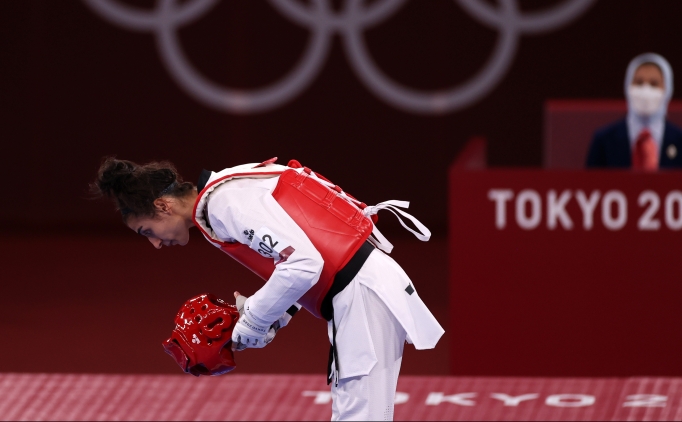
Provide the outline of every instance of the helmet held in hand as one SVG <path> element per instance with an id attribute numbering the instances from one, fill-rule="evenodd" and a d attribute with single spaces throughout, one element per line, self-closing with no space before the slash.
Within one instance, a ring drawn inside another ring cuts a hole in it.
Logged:
<path id="1" fill-rule="evenodd" d="M 203 375 L 222 375 L 234 369 L 236 365 L 230 343 L 233 329 L 239 317 L 239 313 L 236 307 L 225 302 L 212 294 L 201 294 L 190 299 L 182 305 L 175 318 L 175 327 L 170 338 L 163 342 L 164 349 L 178 364 L 186 372 L 196 376 Z"/>

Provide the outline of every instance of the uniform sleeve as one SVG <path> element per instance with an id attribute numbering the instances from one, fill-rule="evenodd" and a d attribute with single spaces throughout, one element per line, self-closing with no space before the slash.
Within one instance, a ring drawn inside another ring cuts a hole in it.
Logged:
<path id="1" fill-rule="evenodd" d="M 257 324 L 268 326 L 276 320 L 318 281 L 323 265 L 323 259 L 303 231 L 271 195 L 278 178 L 272 179 L 242 179 L 230 181 L 219 187 L 211 194 L 208 206 L 208 219 L 216 235 L 224 241 L 239 241 L 264 256 L 275 260 L 275 270 L 265 285 L 249 298 L 248 309 L 249 315 Z"/>

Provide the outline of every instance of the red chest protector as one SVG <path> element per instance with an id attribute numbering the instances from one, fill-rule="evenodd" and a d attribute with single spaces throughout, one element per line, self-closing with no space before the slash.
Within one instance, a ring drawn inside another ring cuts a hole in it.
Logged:
<path id="1" fill-rule="evenodd" d="M 275 269 L 273 259 L 263 257 L 247 245 L 238 242 L 230 243 L 220 241 L 210 234 L 203 219 L 198 218 L 197 211 L 202 214 L 209 193 L 219 185 L 235 178 L 252 177 L 272 177 L 279 174 L 279 181 L 272 195 L 279 204 L 306 234 L 324 260 L 324 265 L 318 282 L 300 298 L 299 303 L 316 317 L 321 318 L 321 304 L 332 284 L 335 276 L 348 262 L 363 244 L 372 232 L 373 228 L 372 222 L 362 211 L 339 196 L 342 191 L 338 186 L 332 189 L 320 183 L 311 176 L 311 172 L 308 168 L 298 171 L 277 166 L 281 169 L 272 171 L 262 168 L 255 172 L 238 170 L 234 173 L 224 175 L 208 184 L 199 194 L 194 210 L 194 221 L 206 238 L 243 265 L 265 280 L 269 279 Z M 289 166 L 297 166 L 298 162 L 292 161 Z M 360 204 L 359 208 L 364 208 L 364 204 Z"/>

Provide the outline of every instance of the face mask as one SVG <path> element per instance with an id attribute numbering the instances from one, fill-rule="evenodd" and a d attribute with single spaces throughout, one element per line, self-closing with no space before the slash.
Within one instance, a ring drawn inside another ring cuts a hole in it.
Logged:
<path id="1" fill-rule="evenodd" d="M 649 117 L 659 111 L 664 99 L 664 93 L 663 89 L 653 87 L 647 84 L 642 85 L 631 85 L 628 89 L 628 98 L 630 106 L 637 115 Z"/>

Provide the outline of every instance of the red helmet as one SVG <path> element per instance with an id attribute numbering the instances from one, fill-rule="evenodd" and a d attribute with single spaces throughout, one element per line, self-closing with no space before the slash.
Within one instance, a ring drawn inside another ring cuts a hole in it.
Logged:
<path id="1" fill-rule="evenodd" d="M 212 294 L 202 294 L 188 300 L 179 310 L 175 319 L 176 326 L 170 338 L 163 343 L 164 350 L 174 358 L 183 370 L 196 376 L 203 375 L 221 375 L 233 370 L 236 366 L 230 344 L 233 329 L 239 318 L 239 313 L 236 307 L 228 304 Z"/>

